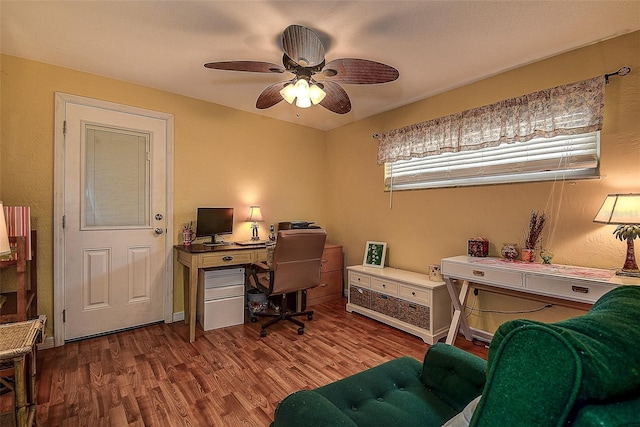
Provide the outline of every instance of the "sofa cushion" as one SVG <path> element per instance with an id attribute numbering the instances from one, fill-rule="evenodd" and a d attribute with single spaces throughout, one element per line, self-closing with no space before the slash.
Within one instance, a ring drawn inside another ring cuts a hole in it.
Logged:
<path id="1" fill-rule="evenodd" d="M 590 404 L 581 408 L 572 422 L 573 426 L 580 427 L 624 426 L 625 427 L 640 427 L 640 391 L 635 395 L 626 400 L 595 404 Z"/>
<path id="2" fill-rule="evenodd" d="M 422 365 L 416 360 L 410 357 L 401 357 L 314 390 L 317 393 L 325 397 L 357 425 L 364 426 L 389 426 L 393 425 L 412 426 L 441 425 L 443 421 L 453 417 L 458 411 L 430 391 L 422 383 L 420 376 Z"/>
<path id="3" fill-rule="evenodd" d="M 481 394 L 486 381 L 486 361 L 470 353 L 461 350 L 453 346 L 442 343 L 436 343 L 427 350 L 421 374 L 422 383 L 459 413 L 472 399 Z"/>

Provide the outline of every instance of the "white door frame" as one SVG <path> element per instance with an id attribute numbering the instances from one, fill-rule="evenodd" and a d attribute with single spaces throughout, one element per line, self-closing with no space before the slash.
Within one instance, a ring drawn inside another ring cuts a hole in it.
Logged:
<path id="1" fill-rule="evenodd" d="M 165 229 L 166 237 L 165 242 L 164 321 L 170 324 L 173 320 L 173 170 L 174 118 L 172 114 L 159 112 L 60 92 L 55 92 L 54 175 L 54 217 L 53 221 L 54 239 L 53 243 L 54 291 L 54 346 L 64 345 L 65 333 L 63 318 L 63 312 L 65 308 L 65 245 L 63 228 L 64 206 L 65 195 L 64 188 L 65 166 L 64 162 L 65 146 L 64 124 L 66 105 L 70 103 L 150 117 L 164 121 L 166 128 L 166 161 L 165 182 L 166 186 Z"/>

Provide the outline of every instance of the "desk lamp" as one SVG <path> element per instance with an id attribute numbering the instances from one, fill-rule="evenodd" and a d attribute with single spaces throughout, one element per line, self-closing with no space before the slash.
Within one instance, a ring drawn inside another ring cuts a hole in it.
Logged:
<path id="1" fill-rule="evenodd" d="M 608 224 L 614 224 L 619 225 L 613 233 L 618 239 L 627 241 L 627 250 L 625 262 L 623 268 L 616 272 L 617 275 L 636 277 L 640 277 L 640 270 L 636 262 L 633 240 L 640 235 L 640 194 L 610 194 L 606 198 L 595 218 L 593 222 Z"/>
<path id="2" fill-rule="evenodd" d="M 258 222 L 264 222 L 264 220 L 261 213 L 260 206 L 250 206 L 250 214 L 246 222 L 254 222 L 251 226 L 252 230 L 252 235 L 251 240 L 259 240 L 258 230 L 259 228 Z"/>
<path id="3" fill-rule="evenodd" d="M 8 238 L 8 233 L 4 213 L 3 204 L 0 200 L 0 256 L 11 254 L 11 250 Z"/>

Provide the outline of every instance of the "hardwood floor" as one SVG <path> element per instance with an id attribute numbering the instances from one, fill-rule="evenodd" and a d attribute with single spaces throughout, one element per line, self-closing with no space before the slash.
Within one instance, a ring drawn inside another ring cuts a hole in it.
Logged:
<path id="1" fill-rule="evenodd" d="M 268 426 L 279 401 L 296 390 L 320 386 L 406 354 L 422 361 L 428 346 L 418 338 L 359 315 L 345 312 L 345 299 L 314 306 L 314 321 L 306 321 L 305 335 L 299 336 L 295 326 L 287 322 L 270 328 L 267 338 L 259 338 L 259 322 L 204 332 L 198 327 L 195 343 L 188 344 L 188 327 L 182 322 L 156 325 L 68 344 L 64 346 L 40 351 L 38 355 L 38 422 L 44 426 Z M 486 358 L 486 348 L 472 345 L 463 339 L 456 344 Z"/>

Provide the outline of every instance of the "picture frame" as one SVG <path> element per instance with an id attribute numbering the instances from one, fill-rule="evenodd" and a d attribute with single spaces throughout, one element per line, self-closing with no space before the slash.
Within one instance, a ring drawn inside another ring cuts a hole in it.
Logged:
<path id="1" fill-rule="evenodd" d="M 384 268 L 385 263 L 387 243 L 386 242 L 368 241 L 367 240 L 364 254 L 363 265 L 369 267 Z"/>

